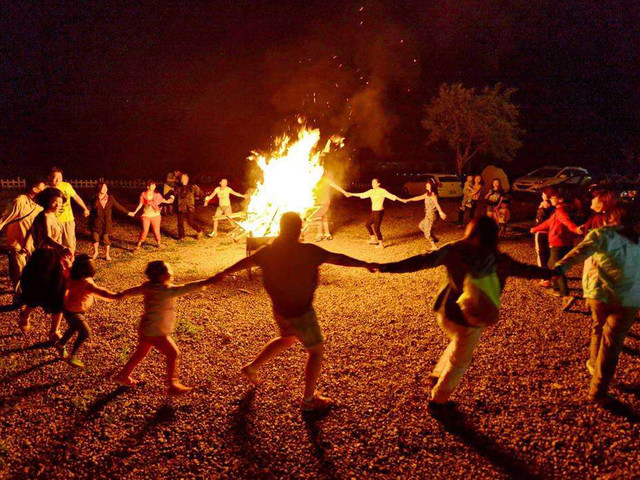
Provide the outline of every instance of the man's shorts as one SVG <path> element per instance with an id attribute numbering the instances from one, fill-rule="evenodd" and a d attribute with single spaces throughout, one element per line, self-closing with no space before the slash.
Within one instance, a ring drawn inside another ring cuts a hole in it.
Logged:
<path id="1" fill-rule="evenodd" d="M 72 220 L 67 222 L 61 222 L 63 232 L 62 233 L 62 245 L 68 248 L 75 253 L 76 247 L 75 220 Z"/>
<path id="2" fill-rule="evenodd" d="M 218 206 L 215 212 L 215 216 L 221 216 L 223 215 L 228 216 L 232 215 L 232 207 L 230 206 Z"/>
<path id="3" fill-rule="evenodd" d="M 322 334 L 315 311 L 312 309 L 302 315 L 297 317 L 284 317 L 274 312 L 274 316 L 280 332 L 280 335 L 284 337 L 289 336 L 295 336 L 302 344 L 306 348 L 311 348 L 325 341 Z"/>

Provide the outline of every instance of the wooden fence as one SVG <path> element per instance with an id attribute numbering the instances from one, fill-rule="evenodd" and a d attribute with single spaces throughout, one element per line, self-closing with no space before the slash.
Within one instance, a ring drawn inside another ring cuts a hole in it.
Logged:
<path id="1" fill-rule="evenodd" d="M 108 180 L 100 179 L 96 180 L 78 179 L 64 179 L 68 182 L 76 189 L 94 189 L 99 181 L 105 181 L 111 188 L 119 188 L 144 189 L 147 181 L 138 179 L 136 180 Z M 0 179 L 0 190 L 9 189 L 22 189 L 26 188 L 26 183 L 25 179 L 19 177 L 16 179 Z"/>

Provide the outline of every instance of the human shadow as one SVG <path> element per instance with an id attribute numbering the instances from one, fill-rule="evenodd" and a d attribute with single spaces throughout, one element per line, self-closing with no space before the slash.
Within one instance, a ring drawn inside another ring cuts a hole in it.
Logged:
<path id="1" fill-rule="evenodd" d="M 512 478 L 525 479 L 535 479 L 542 478 L 542 475 L 537 472 L 537 466 L 525 463 L 518 459 L 514 453 L 503 448 L 492 438 L 477 431 L 474 426 L 465 415 L 465 414 L 454 408 L 452 410 L 431 414 L 435 419 L 440 422 L 445 430 L 451 434 L 459 438 L 464 444 L 473 449 L 480 455 L 486 459 L 493 465 Z"/>
<path id="2" fill-rule="evenodd" d="M 640 353 L 639 351 L 634 349 L 627 346 L 623 346 L 622 351 L 623 352 L 628 355 L 634 357 L 640 357 Z"/>
<path id="3" fill-rule="evenodd" d="M 31 385 L 31 386 L 20 389 L 14 392 L 10 395 L 0 397 L 0 409 L 12 406 L 16 404 L 19 400 L 36 394 L 61 385 L 61 382 L 53 382 L 42 384 Z"/>
<path id="4" fill-rule="evenodd" d="M 324 412 L 304 412 L 302 416 L 306 426 L 307 435 L 312 448 L 312 453 L 318 462 L 319 466 L 319 473 L 322 478 L 337 478 L 337 469 L 334 462 L 327 454 L 327 446 L 330 446 L 330 442 L 322 440 L 322 422 L 330 412 L 326 411 Z"/>
<path id="5" fill-rule="evenodd" d="M 634 396 L 637 398 L 640 398 L 640 386 L 636 385 L 626 384 L 620 384 L 618 387 L 621 391 Z"/>
<path id="6" fill-rule="evenodd" d="M 40 342 L 25 347 L 21 347 L 7 350 L 0 351 L 0 357 L 4 357 L 9 356 L 16 353 L 21 353 L 41 349 L 52 347 L 52 344 L 50 341 Z"/>
<path id="7" fill-rule="evenodd" d="M 244 393 L 241 398 L 237 401 L 238 405 L 236 410 L 230 415 L 230 429 L 231 437 L 241 460 L 246 464 L 248 459 L 252 459 L 254 462 L 261 457 L 260 453 L 255 447 L 254 436 L 251 430 L 250 426 L 253 409 L 253 402 L 256 392 L 256 388 L 251 388 Z"/>
<path id="8" fill-rule="evenodd" d="M 20 333 L 15 332 L 13 333 L 12 333 L 4 335 L 0 335 L 0 340 L 8 339 L 10 338 L 14 338 L 20 336 Z"/>
<path id="9" fill-rule="evenodd" d="M 52 359 L 46 360 L 22 370 L 15 372 L 11 373 L 0 379 L 0 385 L 1 385 L 8 381 L 14 380 L 20 377 L 28 374 L 32 372 L 45 366 L 50 365 L 59 361 L 58 357 Z"/>
<path id="10" fill-rule="evenodd" d="M 110 457 L 126 458 L 135 453 L 135 447 L 141 444 L 146 436 L 160 425 L 174 422 L 176 419 L 176 408 L 165 402 L 159 407 L 153 415 L 149 417 L 142 427 L 123 441 L 122 445 L 117 449 L 110 453 Z"/>
<path id="11" fill-rule="evenodd" d="M 623 403 L 616 399 L 612 399 L 611 402 L 603 406 L 603 410 L 604 409 L 609 412 L 615 416 L 626 418 L 629 422 L 635 424 L 640 422 L 640 413 L 631 408 L 628 404 Z"/>

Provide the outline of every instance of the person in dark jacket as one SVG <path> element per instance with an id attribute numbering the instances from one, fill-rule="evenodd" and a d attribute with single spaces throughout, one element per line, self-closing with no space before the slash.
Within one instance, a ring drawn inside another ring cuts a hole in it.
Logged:
<path id="1" fill-rule="evenodd" d="M 465 289 L 465 282 L 468 276 L 478 279 L 497 276 L 498 282 L 494 307 L 499 309 L 499 296 L 507 276 L 516 276 L 526 278 L 550 278 L 551 271 L 535 266 L 521 263 L 498 251 L 498 226 L 494 220 L 487 217 L 472 220 L 468 225 L 462 240 L 446 245 L 436 251 L 408 258 L 402 261 L 379 265 L 379 272 L 404 273 L 444 266 L 447 270 L 448 278 L 437 297 L 434 305 L 439 326 L 451 341 L 430 375 L 433 386 L 429 408 L 435 411 L 446 406 L 449 398 L 460 382 L 465 372 L 471 364 L 473 353 L 488 322 L 472 322 L 469 316 L 461 308 L 459 300 Z"/>
<path id="2" fill-rule="evenodd" d="M 92 234 L 93 246 L 93 252 L 92 259 L 98 258 L 100 237 L 101 237 L 105 246 L 105 260 L 111 261 L 110 251 L 111 243 L 110 235 L 111 237 L 113 227 L 112 214 L 114 208 L 127 216 L 128 211 L 116 200 L 114 196 L 109 194 L 107 184 L 101 181 L 97 183 L 95 197 L 90 206 L 89 227 Z"/>
<path id="3" fill-rule="evenodd" d="M 582 229 L 574 223 L 570 216 L 568 205 L 565 203 L 563 194 L 559 189 L 551 193 L 550 200 L 551 204 L 555 207 L 555 211 L 548 219 L 531 229 L 531 233 L 544 232 L 548 233 L 548 238 L 550 250 L 550 255 L 548 263 L 549 268 L 551 268 L 572 249 L 577 235 L 582 235 Z M 555 295 L 562 296 L 562 310 L 568 310 L 575 300 L 575 296 L 569 295 L 566 276 L 563 274 L 553 281 Z"/>
<path id="4" fill-rule="evenodd" d="M 537 261 L 538 266 L 543 268 L 548 266 L 550 254 L 549 240 L 547 232 L 544 232 L 536 232 L 534 238 Z M 553 213 L 555 208 L 550 201 L 550 196 L 557 191 L 551 187 L 546 187 L 541 194 L 541 200 L 536 213 L 536 226 L 547 220 Z M 552 287 L 552 283 L 547 280 L 542 280 L 540 283 L 542 287 L 548 288 Z"/>
<path id="5" fill-rule="evenodd" d="M 175 189 L 178 235 L 178 240 L 182 240 L 185 236 L 184 225 L 185 218 L 188 224 L 196 233 L 196 239 L 202 238 L 203 232 L 194 221 L 195 205 L 195 198 L 204 196 L 201 190 L 197 185 L 189 184 L 189 177 L 186 173 L 182 173 L 178 184 Z"/>

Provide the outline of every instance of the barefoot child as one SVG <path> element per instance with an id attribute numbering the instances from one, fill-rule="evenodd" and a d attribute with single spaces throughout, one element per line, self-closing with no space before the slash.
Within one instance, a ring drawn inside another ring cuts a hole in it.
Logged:
<path id="1" fill-rule="evenodd" d="M 325 410 L 333 404 L 330 399 L 316 394 L 316 384 L 320 374 L 324 352 L 324 341 L 312 303 L 314 294 L 318 283 L 318 267 L 324 263 L 353 267 L 364 267 L 373 270 L 373 265 L 347 256 L 327 251 L 315 245 L 301 243 L 299 239 L 302 225 L 301 217 L 296 212 L 287 212 L 281 218 L 279 236 L 269 245 L 218 274 L 219 277 L 257 265 L 262 269 L 264 286 L 272 301 L 275 320 L 279 329 L 279 335 L 266 344 L 260 354 L 250 363 L 242 368 L 243 375 L 256 386 L 258 382 L 258 370 L 262 365 L 299 341 L 307 351 L 308 359 L 305 374 L 305 387 L 301 405 L 302 411 Z"/>
<path id="2" fill-rule="evenodd" d="M 166 357 L 167 365 L 167 395 L 172 396 L 181 395 L 192 390 L 192 387 L 186 387 L 179 382 L 178 371 L 179 349 L 170 335 L 173 330 L 175 321 L 174 306 L 175 298 L 197 290 L 202 290 L 208 285 L 216 281 L 216 276 L 205 280 L 179 285 L 172 285 L 173 273 L 170 265 L 162 261 L 152 261 L 147 265 L 145 273 L 149 280 L 140 285 L 118 293 L 119 298 L 130 296 L 143 295 L 144 311 L 138 331 L 139 335 L 139 341 L 136 350 L 121 371 L 114 377 L 114 381 L 122 386 L 133 387 L 138 382 L 130 377 L 135 368 L 146 356 L 153 346 Z"/>
<path id="3" fill-rule="evenodd" d="M 95 298 L 101 298 L 107 300 L 113 300 L 117 298 L 116 294 L 96 285 L 93 279 L 96 272 L 95 265 L 91 257 L 85 254 L 81 254 L 75 257 L 69 276 L 66 282 L 66 292 L 64 297 L 63 314 L 69 328 L 55 345 L 62 359 L 68 358 L 68 363 L 72 366 L 79 368 L 84 368 L 84 364 L 76 356 L 78 350 L 91 335 L 91 330 L 85 318 L 85 313 L 93 304 Z M 65 346 L 75 332 L 79 333 L 71 350 L 70 357 L 67 353 Z"/>

